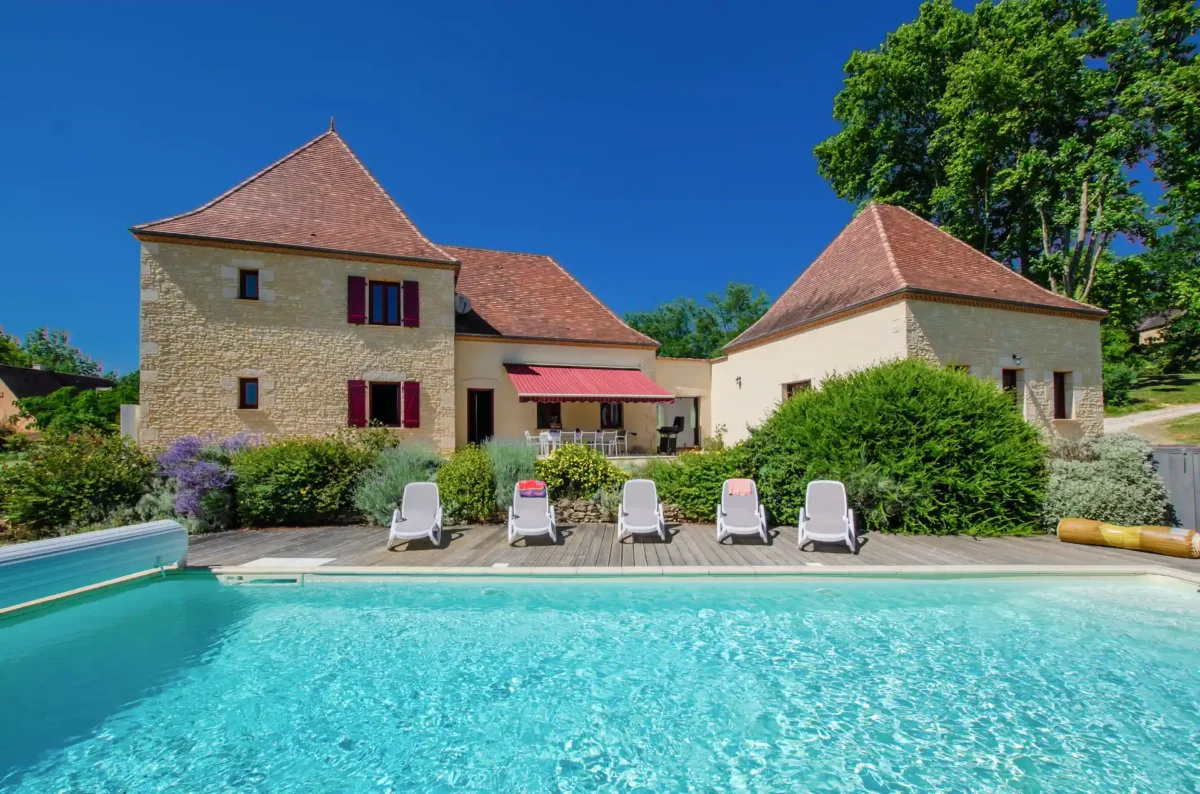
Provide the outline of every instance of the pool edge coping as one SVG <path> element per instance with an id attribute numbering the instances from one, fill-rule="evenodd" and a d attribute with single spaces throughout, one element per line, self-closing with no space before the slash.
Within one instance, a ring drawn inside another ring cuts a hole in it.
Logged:
<path id="1" fill-rule="evenodd" d="M 307 566 L 301 567 L 240 565 L 182 569 L 177 574 L 209 574 L 227 583 L 245 582 L 265 579 L 278 580 L 292 578 L 297 582 L 336 579 L 350 581 L 372 579 L 450 577 L 565 578 L 750 576 L 759 577 L 838 578 L 954 578 L 1024 576 L 1162 576 L 1200 586 L 1200 573 L 1154 563 L 1112 565 L 992 565 L 986 564 L 968 565 L 762 566 L 644 566 L 598 567 L 579 566 L 545 567 L 373 566 Z"/>
<path id="2" fill-rule="evenodd" d="M 295 568 L 284 566 L 231 566 L 154 568 L 0 609 L 0 620 L 26 615 L 107 589 L 157 576 L 210 576 L 227 585 L 251 583 L 300 585 L 310 582 L 376 582 L 399 578 L 421 579 L 438 578 L 479 578 L 568 579 L 575 578 L 734 577 L 741 576 L 809 579 L 832 578 L 857 579 L 884 578 L 953 578 L 1158 576 L 1200 586 L 1200 573 L 1149 563 L 1116 565 L 916 565 L 814 566 L 717 566 L 519 567 L 498 568 L 437 566 L 310 566 Z"/>

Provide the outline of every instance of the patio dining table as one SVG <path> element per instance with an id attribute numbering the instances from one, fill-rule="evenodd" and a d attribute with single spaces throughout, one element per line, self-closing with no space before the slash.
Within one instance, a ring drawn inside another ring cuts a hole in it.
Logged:
<path id="1" fill-rule="evenodd" d="M 631 439 L 636 436 L 636 432 L 628 431 L 578 430 L 551 430 L 547 431 L 539 431 L 539 434 L 547 434 L 549 438 L 549 448 L 551 452 L 564 444 L 577 443 L 594 448 L 602 447 L 601 441 L 603 433 L 625 432 L 626 440 L 624 445 L 627 452 Z"/>

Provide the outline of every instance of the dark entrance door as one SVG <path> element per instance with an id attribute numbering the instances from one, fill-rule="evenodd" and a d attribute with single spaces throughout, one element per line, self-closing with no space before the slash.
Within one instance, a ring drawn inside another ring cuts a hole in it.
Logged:
<path id="1" fill-rule="evenodd" d="M 468 443 L 482 443 L 494 435 L 494 413 L 493 390 L 468 389 L 467 396 L 468 403 L 467 407 Z"/>

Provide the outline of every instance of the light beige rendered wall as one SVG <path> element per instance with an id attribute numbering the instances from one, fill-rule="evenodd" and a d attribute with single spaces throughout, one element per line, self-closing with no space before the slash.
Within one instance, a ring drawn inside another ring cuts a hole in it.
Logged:
<path id="1" fill-rule="evenodd" d="M 146 242 L 141 250 L 141 413 L 139 439 L 144 444 L 164 444 L 185 434 L 250 432 L 264 434 L 326 434 L 347 426 L 347 380 L 415 380 L 421 382 L 421 428 L 396 430 L 406 438 L 425 441 L 444 453 L 454 445 L 454 354 L 453 271 L 412 266 L 349 261 L 323 257 Z M 414 280 L 420 283 L 420 328 L 409 328 L 347 324 L 346 287 L 349 274 L 388 280 Z M 260 301 L 237 300 L 237 268 L 260 269 Z M 260 409 L 237 409 L 237 378 L 259 377 Z"/>
<path id="2" fill-rule="evenodd" d="M 32 426 L 32 420 L 19 420 L 19 407 L 11 389 L 0 379 L 0 427 L 11 421 L 15 430 L 22 431 L 29 430 Z"/>
<path id="3" fill-rule="evenodd" d="M 711 387 L 712 375 L 712 364 L 710 360 L 661 357 L 655 359 L 655 368 L 654 379 L 656 383 L 679 397 L 692 397 L 699 398 L 699 422 L 701 439 L 713 436 Z"/>
<path id="4" fill-rule="evenodd" d="M 490 342 L 461 340 L 457 343 L 455 399 L 457 417 L 455 438 L 458 445 L 467 443 L 467 389 L 493 389 L 495 436 L 504 439 L 523 438 L 524 431 L 536 434 L 536 403 L 521 403 L 502 365 L 509 363 L 585 366 L 636 367 L 653 379 L 655 366 L 654 350 L 641 349 L 544 344 L 515 341 Z M 637 435 L 630 439 L 630 446 L 646 447 L 656 443 L 654 404 L 626 404 L 623 412 L 625 429 Z M 563 403 L 563 429 L 596 430 L 600 425 L 599 402 Z"/>
<path id="5" fill-rule="evenodd" d="M 714 362 L 712 366 L 712 419 L 714 427 L 725 426 L 724 439 L 732 443 L 747 438 L 748 427 L 760 424 L 783 401 L 783 384 L 810 379 L 815 388 L 832 373 L 843 373 L 904 356 L 906 352 L 906 312 L 903 302 L 899 302 L 797 334 L 731 353 L 726 360 Z"/>
<path id="6" fill-rule="evenodd" d="M 1103 433 L 1103 406 L 1100 325 L 1098 321 L 921 300 L 906 300 L 909 354 L 943 365 L 968 365 L 974 375 L 999 385 L 1003 368 L 1021 369 L 1019 381 L 1025 418 L 1046 432 L 1074 438 Z M 1070 372 L 1072 419 L 1054 421 L 1052 400 L 1053 372 Z M 1020 365 L 1014 361 L 1013 355 L 1020 357 Z"/>

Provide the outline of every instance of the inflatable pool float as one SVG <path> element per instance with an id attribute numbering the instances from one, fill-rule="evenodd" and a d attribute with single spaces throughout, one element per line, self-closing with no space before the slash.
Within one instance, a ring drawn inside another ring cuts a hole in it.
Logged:
<path id="1" fill-rule="evenodd" d="M 1093 520 L 1074 518 L 1062 518 L 1058 525 L 1058 537 L 1064 542 L 1120 548 L 1178 557 L 1196 559 L 1200 558 L 1200 533 L 1195 530 L 1160 526 L 1122 526 Z"/>

